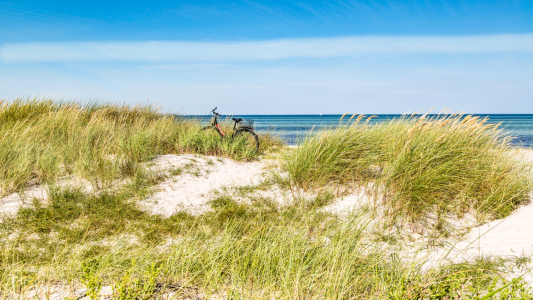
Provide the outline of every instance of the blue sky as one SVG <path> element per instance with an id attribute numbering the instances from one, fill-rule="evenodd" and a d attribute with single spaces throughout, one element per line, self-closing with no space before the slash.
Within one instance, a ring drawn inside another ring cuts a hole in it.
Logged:
<path id="1" fill-rule="evenodd" d="M 166 111 L 191 114 L 204 114 L 217 105 L 223 113 L 240 114 L 349 113 L 400 113 L 443 108 L 471 113 L 533 113 L 533 1 L 224 1 L 8 1 L 0 1 L 0 98 L 10 100 L 19 97 L 49 97 L 66 100 L 139 103 L 147 101 L 160 104 Z"/>

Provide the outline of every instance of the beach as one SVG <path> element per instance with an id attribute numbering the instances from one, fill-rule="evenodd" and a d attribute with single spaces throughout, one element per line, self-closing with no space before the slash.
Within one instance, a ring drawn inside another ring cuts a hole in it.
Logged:
<path id="1" fill-rule="evenodd" d="M 248 1 L 51 1 L 2 1 L 0 9 L 0 300 L 28 299 L 81 300 L 228 300 L 232 299 L 285 300 L 303 299 L 398 300 L 504 300 L 533 299 L 533 10 L 533 1 Z"/>
<path id="2" fill-rule="evenodd" d="M 143 108 L 107 106 L 94 108 L 49 102 L 19 102 L 16 115 L 6 105 L 0 112 L 6 122 L 0 152 L 2 176 L 0 206 L 0 231 L 2 296 L 23 298 L 84 299 L 132 297 L 157 297 L 165 299 L 228 299 L 237 295 L 243 298 L 300 298 L 310 293 L 315 298 L 336 298 L 339 294 L 354 295 L 370 293 L 368 298 L 380 299 L 394 293 L 405 299 L 462 291 L 463 295 L 502 293 L 529 297 L 533 282 L 531 274 L 533 207 L 531 203 L 533 150 L 511 146 L 494 125 L 477 116 L 413 116 L 369 126 L 365 116 L 353 117 L 351 125 L 317 131 L 297 145 L 288 145 L 261 132 L 259 152 L 203 129 L 200 121 L 182 120 Z M 229 124 L 221 123 L 225 132 L 232 132 Z"/>

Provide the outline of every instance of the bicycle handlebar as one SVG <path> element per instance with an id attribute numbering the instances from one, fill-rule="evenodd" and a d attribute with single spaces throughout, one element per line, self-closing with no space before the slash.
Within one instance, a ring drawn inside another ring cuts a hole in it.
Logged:
<path id="1" fill-rule="evenodd" d="M 216 115 L 216 116 L 220 116 L 221 115 L 216 112 L 217 108 L 216 106 L 210 113 Z"/>

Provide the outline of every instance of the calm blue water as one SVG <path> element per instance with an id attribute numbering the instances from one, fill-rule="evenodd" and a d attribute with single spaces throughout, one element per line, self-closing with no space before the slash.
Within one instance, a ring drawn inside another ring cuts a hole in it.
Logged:
<path id="1" fill-rule="evenodd" d="M 246 115 L 244 116 L 234 116 L 244 118 L 254 120 L 256 130 L 258 134 L 267 133 L 278 136 L 288 144 L 292 146 L 311 132 L 330 127 L 337 126 L 342 115 Z M 512 143 L 518 147 L 522 147 L 533 148 L 533 114 L 493 114 L 491 115 L 475 115 L 482 117 L 489 117 L 488 123 L 502 123 L 505 132 L 514 137 Z M 392 119 L 401 117 L 401 115 L 378 115 L 369 122 L 374 124 Z M 210 116 L 188 116 L 186 117 L 197 118 L 203 122 L 208 123 Z"/>

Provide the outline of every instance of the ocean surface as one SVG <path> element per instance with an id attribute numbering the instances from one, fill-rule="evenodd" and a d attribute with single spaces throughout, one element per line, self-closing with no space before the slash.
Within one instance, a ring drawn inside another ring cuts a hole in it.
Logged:
<path id="1" fill-rule="evenodd" d="M 294 145 L 311 133 L 319 131 L 326 128 L 330 128 L 340 125 L 339 121 L 342 115 L 237 115 L 232 116 L 254 121 L 256 131 L 259 135 L 268 133 L 279 137 L 290 145 Z M 513 137 L 511 142 L 514 146 L 519 147 L 533 148 L 533 114 L 493 114 L 489 115 L 474 115 L 482 118 L 489 117 L 488 123 L 502 123 L 500 128 L 503 128 L 503 132 Z M 374 124 L 401 117 L 401 115 L 375 115 L 376 117 L 371 119 L 370 123 Z M 211 116 L 202 115 L 204 116 L 185 116 L 188 118 L 196 118 L 208 125 Z M 349 119 L 350 115 L 348 115 L 345 120 Z M 227 117 L 231 116 L 223 116 L 222 118 Z"/>

